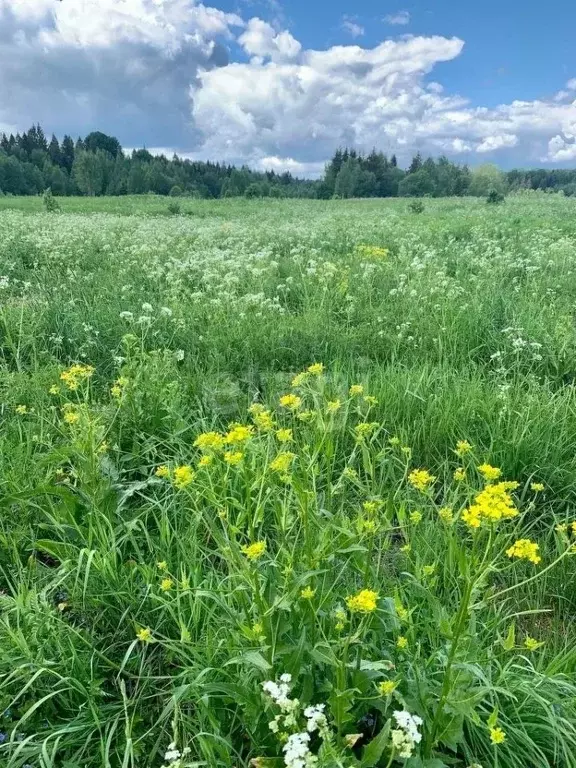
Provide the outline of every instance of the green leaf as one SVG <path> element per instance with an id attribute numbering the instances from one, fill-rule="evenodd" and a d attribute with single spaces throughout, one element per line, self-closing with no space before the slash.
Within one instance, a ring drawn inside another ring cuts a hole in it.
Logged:
<path id="1" fill-rule="evenodd" d="M 48 540 L 37 540 L 35 543 L 35 548 L 49 555 L 60 562 L 72 559 L 77 560 L 79 551 L 78 547 L 69 544 Z"/>
<path id="2" fill-rule="evenodd" d="M 496 707 L 493 711 L 489 717 L 487 721 L 487 724 L 489 728 L 494 728 L 496 725 L 498 721 L 498 713 L 499 715 L 498 707 Z"/>
<path id="3" fill-rule="evenodd" d="M 333 665 L 336 663 L 336 658 L 330 646 L 326 643 L 319 643 L 310 651 L 310 655 L 316 662 L 324 664 Z"/>
<path id="4" fill-rule="evenodd" d="M 226 662 L 226 666 L 236 664 L 240 665 L 245 664 L 256 668 L 263 672 L 268 672 L 273 668 L 265 659 L 259 651 L 248 651 L 240 656 L 235 657 Z"/>
<path id="5" fill-rule="evenodd" d="M 509 627 L 506 639 L 502 643 L 504 650 L 509 651 L 513 650 L 515 646 L 516 642 L 515 637 L 515 622 L 512 622 Z"/>
<path id="6" fill-rule="evenodd" d="M 389 719 L 374 739 L 368 743 L 363 752 L 360 764 L 362 768 L 371 768 L 376 765 L 382 756 L 386 747 L 389 743 L 390 723 Z"/>

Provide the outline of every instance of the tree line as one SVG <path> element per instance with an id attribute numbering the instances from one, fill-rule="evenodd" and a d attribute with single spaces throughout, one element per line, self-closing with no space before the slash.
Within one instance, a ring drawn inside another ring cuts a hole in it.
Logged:
<path id="1" fill-rule="evenodd" d="M 193 161 L 175 156 L 153 155 L 145 148 L 126 153 L 116 138 L 97 131 L 75 141 L 67 135 L 60 142 L 54 134 L 49 141 L 41 126 L 36 125 L 21 134 L 0 134 L 0 194 L 37 195 L 50 187 L 54 195 L 81 195 L 90 196 L 135 194 L 184 195 L 202 198 L 244 197 L 295 197 L 312 198 L 403 197 L 487 196 L 490 192 L 501 194 L 522 189 L 544 190 L 576 195 L 576 170 L 563 169 L 555 170 L 538 169 L 502 171 L 495 165 L 487 164 L 472 168 L 454 163 L 445 157 L 424 159 L 418 152 L 407 169 L 399 168 L 396 156 L 373 150 L 367 155 L 348 148 L 337 149 L 325 168 L 324 176 L 318 180 L 298 179 L 290 173 L 258 172 L 244 166 L 239 168 L 221 163 Z"/>
<path id="2" fill-rule="evenodd" d="M 83 195 L 88 196 L 136 194 L 183 195 L 204 198 L 214 198 L 234 196 L 261 197 L 316 197 L 317 182 L 295 178 L 288 172 L 278 174 L 274 171 L 256 172 L 244 166 L 239 168 L 224 164 L 192 161 L 174 156 L 170 159 L 162 155 L 153 155 L 144 148 L 126 154 L 116 138 L 100 132 L 94 132 L 75 141 L 67 135 L 60 142 L 54 134 L 49 141 L 39 124 L 22 134 L 0 136 L 0 194 L 37 195 L 49 187 L 54 195 Z"/>

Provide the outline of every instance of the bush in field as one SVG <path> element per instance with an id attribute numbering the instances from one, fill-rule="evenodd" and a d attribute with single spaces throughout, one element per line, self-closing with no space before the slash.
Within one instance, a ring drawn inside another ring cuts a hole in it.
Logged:
<path id="1" fill-rule="evenodd" d="M 246 189 L 244 195 L 247 198 L 252 199 L 262 197 L 262 191 L 259 184 L 255 183 L 251 183 Z"/>
<path id="2" fill-rule="evenodd" d="M 500 204 L 504 202 L 505 198 L 504 194 L 500 191 L 496 189 L 491 189 L 488 194 L 486 200 L 487 204 L 496 204 L 494 205 Z"/>
<path id="3" fill-rule="evenodd" d="M 45 210 L 49 213 L 56 212 L 60 211 L 60 206 L 58 201 L 53 195 L 51 188 L 47 188 L 44 192 L 42 198 L 43 203 Z"/>
<path id="4" fill-rule="evenodd" d="M 408 208 L 412 213 L 416 214 L 420 214 L 424 212 L 425 208 L 424 203 L 420 200 L 413 200 L 408 204 Z"/>
<path id="5" fill-rule="evenodd" d="M 181 213 L 181 206 L 180 202 L 174 200 L 174 201 L 169 202 L 167 208 L 168 212 L 172 215 L 177 215 Z"/>

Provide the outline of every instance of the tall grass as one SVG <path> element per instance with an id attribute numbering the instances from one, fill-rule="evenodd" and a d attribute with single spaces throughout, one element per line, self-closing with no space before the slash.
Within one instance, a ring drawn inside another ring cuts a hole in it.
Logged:
<path id="1" fill-rule="evenodd" d="M 33 201 L 2 198 L 0 217 L 0 419 L 0 757 L 6 766 L 158 767 L 172 742 L 165 765 L 284 766 L 286 739 L 306 728 L 305 707 L 324 703 L 324 718 L 308 744 L 322 766 L 576 766 L 574 591 L 575 361 L 573 256 L 576 234 L 571 200 L 536 195 L 512 199 L 495 211 L 475 200 L 433 201 L 416 217 L 401 202 L 189 201 L 191 215 L 167 217 L 161 200 L 62 200 L 63 213 L 36 214 Z M 465 521 L 476 496 L 503 478 L 519 484 L 506 490 L 514 516 L 473 527 Z M 410 760 L 402 757 L 394 710 L 422 718 Z M 264 693 L 261 683 L 278 681 L 287 673 L 291 715 Z M 519 538 L 538 544 L 540 563 L 508 557 L 507 552 Z M 488 461 L 502 476 L 488 480 L 477 468 Z M 423 468 L 434 478 L 420 482 L 410 472 Z M 214 432 L 210 446 L 194 443 L 200 434 Z M 348 601 L 365 589 L 364 602 Z"/>

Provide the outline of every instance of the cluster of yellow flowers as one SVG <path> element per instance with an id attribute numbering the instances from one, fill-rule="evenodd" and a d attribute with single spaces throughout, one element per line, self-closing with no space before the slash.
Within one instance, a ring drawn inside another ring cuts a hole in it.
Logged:
<path id="1" fill-rule="evenodd" d="M 213 431 L 199 434 L 193 444 L 193 445 L 203 451 L 218 451 L 224 446 L 224 438 L 220 433 Z"/>
<path id="2" fill-rule="evenodd" d="M 351 613 L 362 613 L 366 614 L 374 612 L 377 608 L 377 602 L 379 598 L 378 593 L 372 590 L 364 589 L 355 594 L 346 598 L 346 604 Z"/>
<path id="3" fill-rule="evenodd" d="M 355 250 L 357 255 L 362 258 L 370 260 L 382 260 L 387 258 L 390 252 L 388 248 L 372 245 L 362 244 L 358 244 Z"/>
<path id="4" fill-rule="evenodd" d="M 425 469 L 415 469 L 409 474 L 408 479 L 411 485 L 418 490 L 425 493 L 435 481 L 436 477 L 432 475 Z"/>
<path id="5" fill-rule="evenodd" d="M 242 551 L 246 558 L 251 561 L 255 561 L 262 557 L 266 550 L 266 541 L 258 541 L 251 544 L 242 546 Z"/>
<path id="6" fill-rule="evenodd" d="M 263 404 L 255 403 L 250 406 L 248 410 L 257 429 L 265 432 L 270 431 L 274 428 L 275 424 L 271 412 L 262 405 Z"/>
<path id="7" fill-rule="evenodd" d="M 186 487 L 192 483 L 196 475 L 190 465 L 182 465 L 175 468 L 173 472 L 173 483 L 176 488 L 180 490 Z"/>
<path id="8" fill-rule="evenodd" d="M 529 539 L 518 539 L 506 552 L 507 556 L 510 558 L 526 559 L 536 565 L 541 562 L 541 557 L 539 554 L 539 545 Z"/>
<path id="9" fill-rule="evenodd" d="M 94 368 L 89 365 L 75 364 L 61 373 L 60 378 L 68 389 L 71 391 L 76 391 L 82 382 L 90 378 L 94 372 Z"/>
<path id="10" fill-rule="evenodd" d="M 286 474 L 290 470 L 292 463 L 296 457 L 296 454 L 286 451 L 278 454 L 271 463 L 270 466 L 271 470 L 278 472 L 282 474 Z"/>
<path id="11" fill-rule="evenodd" d="M 488 484 L 475 498 L 474 503 L 462 513 L 462 520 L 472 528 L 478 528 L 483 520 L 489 522 L 497 522 L 503 519 L 512 518 L 519 514 L 508 491 L 516 489 L 519 485 L 514 480 L 495 484 Z"/>
<path id="12" fill-rule="evenodd" d="M 129 382 L 128 378 L 124 376 L 120 376 L 115 382 L 110 391 L 113 398 L 117 399 L 121 398 L 123 394 L 125 389 Z"/>
<path id="13" fill-rule="evenodd" d="M 321 376 L 324 372 L 324 367 L 323 363 L 314 363 L 309 366 L 305 371 L 301 372 L 294 377 L 291 383 L 292 387 L 299 387 L 303 385 L 311 376 Z"/>
<path id="14" fill-rule="evenodd" d="M 302 403 L 302 398 L 294 394 L 291 393 L 281 396 L 279 401 L 281 406 L 288 409 L 292 411 L 296 411 L 301 407 Z"/>
<path id="15" fill-rule="evenodd" d="M 483 477 L 488 482 L 496 480 L 500 477 L 502 473 L 500 468 L 494 467 L 487 463 L 485 463 L 479 466 L 478 465 L 478 470 Z"/>

